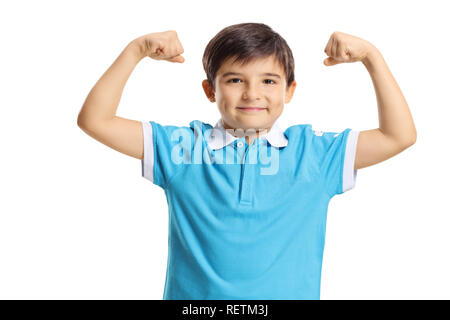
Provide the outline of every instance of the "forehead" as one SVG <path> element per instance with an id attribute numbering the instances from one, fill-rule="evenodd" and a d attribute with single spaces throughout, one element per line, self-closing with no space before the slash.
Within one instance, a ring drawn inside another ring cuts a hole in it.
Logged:
<path id="1" fill-rule="evenodd" d="M 217 73 L 218 77 L 227 72 L 239 72 L 243 73 L 248 72 L 250 73 L 255 72 L 270 72 L 277 73 L 281 75 L 284 74 L 284 70 L 278 60 L 272 55 L 265 57 L 257 58 L 253 59 L 245 64 L 241 61 L 234 61 L 235 57 L 229 58 L 223 62 Z"/>

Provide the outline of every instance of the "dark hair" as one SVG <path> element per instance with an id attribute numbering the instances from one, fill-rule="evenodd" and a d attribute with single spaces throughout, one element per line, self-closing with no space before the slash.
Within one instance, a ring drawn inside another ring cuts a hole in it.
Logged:
<path id="1" fill-rule="evenodd" d="M 202 61 L 204 69 L 207 75 L 208 82 L 215 92 L 215 80 L 216 74 L 220 67 L 228 58 L 235 57 L 234 62 L 248 63 L 253 59 L 274 55 L 283 68 L 286 76 L 287 88 L 291 85 L 294 80 L 294 59 L 291 51 L 286 41 L 277 33 L 268 26 L 261 23 L 242 23 L 229 26 L 220 31 L 208 44 L 205 49 Z"/>

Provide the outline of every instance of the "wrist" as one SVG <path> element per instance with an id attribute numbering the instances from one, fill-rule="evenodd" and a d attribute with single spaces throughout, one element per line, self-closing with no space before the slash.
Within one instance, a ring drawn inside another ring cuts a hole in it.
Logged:
<path id="1" fill-rule="evenodd" d="M 382 56 L 378 49 L 373 45 L 369 43 L 368 44 L 367 54 L 366 57 L 361 60 L 361 61 L 365 66 L 368 70 L 372 69 L 376 63 L 378 63 L 379 60 L 382 59 Z"/>
<path id="2" fill-rule="evenodd" d="M 144 59 L 143 49 L 141 45 L 137 39 L 136 39 L 132 41 L 127 45 L 126 50 L 130 52 L 136 57 L 137 61 L 140 61 L 143 57 Z"/>

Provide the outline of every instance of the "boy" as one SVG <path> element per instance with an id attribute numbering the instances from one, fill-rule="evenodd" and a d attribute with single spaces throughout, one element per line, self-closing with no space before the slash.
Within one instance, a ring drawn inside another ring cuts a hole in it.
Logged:
<path id="1" fill-rule="evenodd" d="M 87 134 L 116 150 L 141 160 L 143 176 L 165 190 L 169 209 L 169 250 L 164 299 L 319 299 L 321 270 L 324 245 L 327 208 L 331 198 L 354 187 L 357 170 L 386 160 L 415 143 L 416 131 L 408 106 L 379 51 L 367 41 L 341 32 L 332 33 L 324 51 L 329 57 L 323 62 L 327 67 L 338 63 L 361 61 L 369 71 L 377 96 L 380 128 L 358 132 L 348 128 L 340 133 L 313 131 L 310 124 L 294 125 L 283 131 L 276 122 L 284 107 L 292 98 L 295 88 L 293 55 L 285 40 L 264 23 L 243 23 L 224 28 L 207 45 L 202 61 L 208 78 L 201 83 L 208 99 L 216 103 L 222 116 L 215 126 L 194 119 L 189 126 L 166 126 L 153 122 L 128 120 L 115 115 L 125 83 L 136 64 L 145 56 L 158 60 L 183 63 L 183 49 L 175 31 L 147 34 L 132 41 L 91 90 L 78 117 L 78 124 Z"/>

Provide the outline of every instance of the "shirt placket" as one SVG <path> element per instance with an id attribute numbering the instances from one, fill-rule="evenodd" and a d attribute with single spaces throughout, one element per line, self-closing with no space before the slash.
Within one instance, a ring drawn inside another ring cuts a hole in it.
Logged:
<path id="1" fill-rule="evenodd" d="M 240 205 L 248 206 L 252 204 L 252 200 L 254 181 L 254 176 L 255 164 L 249 164 L 248 159 L 254 154 L 250 154 L 255 152 L 255 145 L 254 141 L 249 147 L 244 140 L 239 140 L 237 143 L 239 154 L 241 169 L 240 186 L 239 201 Z"/>

